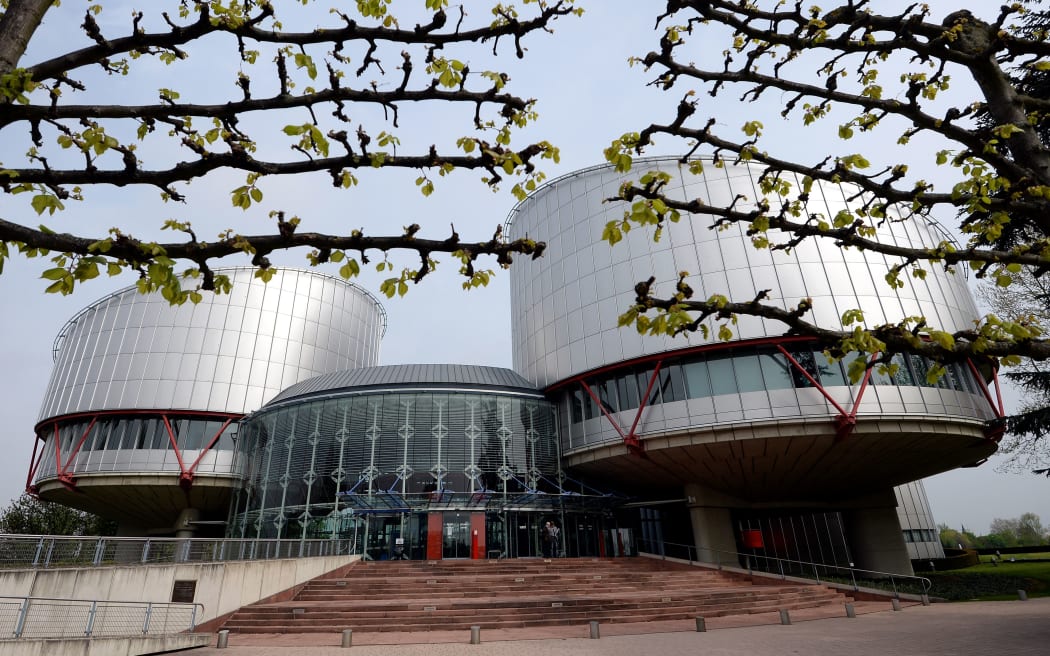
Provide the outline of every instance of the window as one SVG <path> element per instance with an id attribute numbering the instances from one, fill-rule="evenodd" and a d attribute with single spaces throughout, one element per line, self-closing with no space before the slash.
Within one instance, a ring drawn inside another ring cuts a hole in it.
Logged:
<path id="1" fill-rule="evenodd" d="M 723 356 L 708 359 L 708 366 L 711 379 L 713 395 L 733 394 L 737 392 L 737 383 L 733 367 L 733 362 L 731 356 Z"/>
<path id="2" fill-rule="evenodd" d="M 671 402 L 683 400 L 686 398 L 684 381 L 680 365 L 676 363 L 672 364 L 666 364 L 661 367 L 659 383 L 663 402 Z"/>
<path id="3" fill-rule="evenodd" d="M 762 375 L 761 366 L 757 355 L 739 355 L 732 359 L 735 371 L 738 389 L 742 393 L 748 392 L 765 391 L 765 386 Z"/>
<path id="4" fill-rule="evenodd" d="M 682 366 L 688 395 L 689 398 L 705 398 L 712 396 L 712 390 L 708 372 L 708 366 L 706 360 L 700 355 L 697 360 L 687 363 Z"/>
<path id="5" fill-rule="evenodd" d="M 621 410 L 637 408 L 639 404 L 639 393 L 634 375 L 633 374 L 623 375 L 616 379 Z"/>
<path id="6" fill-rule="evenodd" d="M 762 353 L 758 356 L 767 389 L 788 389 L 793 387 L 793 380 L 789 369 L 793 367 L 783 354 L 779 352 L 771 352 L 767 351 Z"/>

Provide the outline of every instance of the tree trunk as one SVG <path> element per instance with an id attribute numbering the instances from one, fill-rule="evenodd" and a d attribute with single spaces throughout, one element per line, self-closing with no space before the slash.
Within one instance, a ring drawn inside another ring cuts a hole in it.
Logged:
<path id="1" fill-rule="evenodd" d="M 11 0 L 7 9 L 0 18 L 0 79 L 15 69 L 22 57 L 31 37 L 39 26 L 45 14 L 52 4 L 54 0 Z"/>

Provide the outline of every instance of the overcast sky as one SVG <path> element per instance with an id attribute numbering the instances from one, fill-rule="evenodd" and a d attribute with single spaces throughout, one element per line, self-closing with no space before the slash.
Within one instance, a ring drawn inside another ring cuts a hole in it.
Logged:
<path id="1" fill-rule="evenodd" d="M 487 239 L 515 204 L 507 188 L 492 193 L 468 173 L 437 180 L 434 195 L 424 199 L 412 183 L 417 174 L 364 171 L 358 189 L 333 191 L 326 176 L 265 180 L 263 208 L 245 213 L 230 206 L 228 193 L 243 176 L 219 175 L 186 187 L 191 202 L 180 207 L 161 203 L 155 189 L 88 189 L 88 199 L 45 221 L 54 230 L 103 235 L 110 226 L 125 226 L 136 234 L 150 234 L 166 218 L 189 219 L 203 236 L 232 225 L 244 233 L 262 233 L 271 226 L 266 217 L 270 209 L 289 209 L 303 218 L 303 229 L 346 231 L 361 227 L 375 233 L 395 233 L 412 222 L 424 225 L 424 236 L 446 237 L 451 222 L 464 239 Z M 644 85 L 649 79 L 643 70 L 627 67 L 627 58 L 656 48 L 652 12 L 662 3 L 627 0 L 591 0 L 582 2 L 588 13 L 581 19 L 559 20 L 554 35 L 533 35 L 525 44 L 531 49 L 520 64 L 502 47 L 498 65 L 511 72 L 511 93 L 539 99 L 540 122 L 525 135 L 530 139 L 548 139 L 561 147 L 562 165 L 546 167 L 552 177 L 602 162 L 602 149 L 623 132 L 640 130 L 652 121 L 670 121 L 682 90 L 663 95 Z M 24 488 L 40 404 L 51 370 L 51 344 L 64 323 L 83 306 L 135 280 L 130 276 L 94 281 L 69 298 L 43 294 L 42 261 L 8 260 L 0 280 L 0 367 L 0 409 L 5 419 L 0 428 L 5 457 L 0 462 L 0 500 L 16 497 Z M 508 275 L 497 275 L 488 288 L 463 293 L 450 262 L 404 298 L 384 301 L 390 325 L 383 344 L 381 363 L 448 362 L 511 366 Z M 936 521 L 985 533 L 991 519 L 1034 511 L 1050 522 L 1050 481 L 1035 476 L 997 472 L 995 458 L 980 468 L 951 471 L 926 481 Z M 108 81 L 104 97 L 149 99 L 158 87 L 174 88 L 189 100 L 225 98 L 237 67 L 224 65 L 228 58 L 187 49 L 192 57 L 177 70 L 144 59 L 137 62 L 148 77 Z M 800 132 L 798 125 L 781 123 L 779 98 L 767 93 L 760 106 L 741 106 L 731 94 L 714 102 L 704 97 L 701 110 L 719 117 L 719 126 L 731 135 L 748 117 L 765 121 L 770 144 L 817 161 L 831 148 L 843 148 L 815 130 Z M 452 115 L 426 108 L 407 108 L 399 132 L 408 152 L 414 144 L 445 143 L 465 133 L 470 114 Z M 90 45 L 78 29 L 86 2 L 67 0 L 59 10 L 53 10 L 31 48 L 37 54 Z M 107 37 L 125 34 L 133 6 L 155 13 L 154 2 L 108 2 L 100 22 Z M 0 163 L 10 166 L 27 150 L 25 136 L 8 127 L 0 133 Z M 33 224 L 41 222 L 22 199 L 1 195 L 3 218 Z M 923 178 L 936 179 L 931 152 L 918 143 L 906 157 Z M 492 66 L 484 49 L 457 53 L 476 70 Z M 164 137 L 153 136 L 142 153 L 165 152 Z M 697 59 L 716 56 L 726 45 L 716 42 L 695 54 Z M 957 3 L 932 2 L 936 18 L 957 8 Z M 272 258 L 288 266 L 303 263 L 302 253 Z M 380 276 L 368 272 L 360 281 L 376 292 Z M 873 2 L 881 12 L 900 8 L 904 2 Z M 467 1 L 468 11 L 483 11 L 487 2 Z M 255 75 L 252 89 L 261 89 L 267 82 Z M 885 137 L 863 147 L 879 148 Z M 652 154 L 675 153 L 669 146 Z M 365 110 L 354 121 L 372 118 Z M 263 147 L 287 147 L 285 141 Z"/>

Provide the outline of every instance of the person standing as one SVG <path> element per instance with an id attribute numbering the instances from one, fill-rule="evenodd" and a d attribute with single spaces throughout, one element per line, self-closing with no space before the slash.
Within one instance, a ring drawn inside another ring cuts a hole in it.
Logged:
<path id="1" fill-rule="evenodd" d="M 543 555 L 544 558 L 550 558 L 552 557 L 554 541 L 553 525 L 551 521 L 547 521 L 541 530 L 541 543 Z"/>

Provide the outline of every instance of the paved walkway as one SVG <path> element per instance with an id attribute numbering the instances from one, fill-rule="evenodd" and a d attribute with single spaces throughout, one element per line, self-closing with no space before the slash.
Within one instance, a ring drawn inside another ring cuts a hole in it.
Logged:
<path id="1" fill-rule="evenodd" d="M 383 633 L 355 634 L 351 651 L 340 649 L 340 634 L 258 635 L 231 635 L 229 649 L 205 648 L 193 651 L 194 656 L 292 656 L 336 656 L 349 653 L 361 656 L 448 656 L 466 654 L 476 656 L 633 656 L 655 654 L 662 656 L 754 656 L 798 654 L 804 656 L 882 656 L 910 654 L 926 656 L 1043 656 L 1050 653 L 1050 597 L 1026 601 L 907 605 L 899 613 L 891 610 L 888 602 L 861 602 L 856 605 L 858 618 L 828 617 L 828 611 L 791 611 L 792 626 L 781 626 L 777 614 L 708 619 L 708 633 L 696 633 L 693 621 L 601 625 L 601 640 L 588 639 L 588 626 L 482 631 L 482 645 L 469 645 L 469 632 Z"/>

